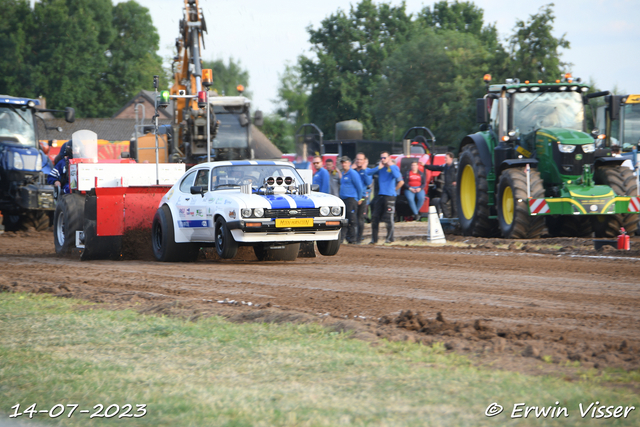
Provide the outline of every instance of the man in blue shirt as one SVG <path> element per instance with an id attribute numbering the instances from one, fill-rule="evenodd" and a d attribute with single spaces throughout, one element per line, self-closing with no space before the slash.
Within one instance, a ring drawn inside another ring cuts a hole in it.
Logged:
<path id="1" fill-rule="evenodd" d="M 340 159 L 343 170 L 340 185 L 340 197 L 345 204 L 345 213 L 348 224 L 346 230 L 343 228 L 340 237 L 342 241 L 346 237 L 347 243 L 356 243 L 357 231 L 357 214 L 358 204 L 362 202 L 364 191 L 361 178 L 357 172 L 351 169 L 351 161 L 349 157 L 344 156 Z"/>
<path id="2" fill-rule="evenodd" d="M 361 201 L 358 205 L 357 214 L 357 238 L 356 243 L 359 244 L 363 241 L 363 234 L 365 223 L 365 219 L 368 209 L 372 183 L 373 178 L 367 172 L 368 160 L 363 152 L 360 152 L 356 154 L 354 170 L 360 175 L 364 189 L 364 195 Z"/>
<path id="3" fill-rule="evenodd" d="M 392 243 L 394 240 L 394 224 L 395 204 L 397 192 L 404 184 L 399 168 L 393 162 L 388 152 L 384 151 L 380 155 L 380 162 L 375 168 L 367 169 L 367 174 L 371 176 L 378 174 L 378 184 L 379 190 L 373 202 L 372 211 L 372 220 L 371 224 L 372 232 L 372 239 L 370 244 L 377 244 L 379 223 L 381 220 L 385 221 L 387 229 L 387 234 L 385 243 Z"/>
<path id="4" fill-rule="evenodd" d="M 313 177 L 312 183 L 315 185 L 319 185 L 319 191 L 325 193 L 330 194 L 330 179 L 329 172 L 323 167 L 322 158 L 319 156 L 315 156 L 313 159 L 313 166 L 316 171 Z"/>

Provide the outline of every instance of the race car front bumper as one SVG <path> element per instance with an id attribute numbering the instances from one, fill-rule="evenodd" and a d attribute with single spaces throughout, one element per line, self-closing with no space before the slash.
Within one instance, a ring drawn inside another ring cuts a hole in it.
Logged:
<path id="1" fill-rule="evenodd" d="M 295 242 L 325 240 L 334 240 L 338 238 L 341 228 L 347 225 L 348 221 L 346 219 L 334 218 L 325 220 L 314 220 L 312 227 L 277 227 L 275 220 L 262 221 L 240 220 L 227 222 L 227 225 L 236 241 L 241 242 L 256 242 L 289 241 Z"/>

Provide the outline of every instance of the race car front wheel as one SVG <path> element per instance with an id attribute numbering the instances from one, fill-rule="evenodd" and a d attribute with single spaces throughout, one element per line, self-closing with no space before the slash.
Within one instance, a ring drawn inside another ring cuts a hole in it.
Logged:
<path id="1" fill-rule="evenodd" d="M 215 224 L 215 245 L 218 256 L 224 259 L 229 259 L 236 256 L 238 249 L 238 243 L 234 239 L 230 231 L 227 226 L 225 219 L 221 217 L 217 217 Z"/>
<path id="2" fill-rule="evenodd" d="M 318 251 L 324 256 L 332 256 L 337 254 L 339 250 L 340 246 L 340 239 L 324 241 L 317 241 Z"/>

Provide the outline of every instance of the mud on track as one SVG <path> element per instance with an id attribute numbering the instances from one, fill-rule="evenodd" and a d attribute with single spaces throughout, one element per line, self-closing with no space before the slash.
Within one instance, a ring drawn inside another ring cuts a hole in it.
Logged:
<path id="1" fill-rule="evenodd" d="M 640 251 L 622 253 L 611 249 L 594 252 L 590 240 L 546 241 L 527 242 L 523 250 L 507 241 L 454 237 L 453 245 L 443 247 L 344 245 L 337 256 L 299 259 L 295 262 L 257 262 L 250 251 L 245 251 L 241 260 L 223 261 L 204 255 L 195 263 L 161 263 L 145 260 L 81 262 L 76 259 L 56 257 L 50 231 L 0 234 L 0 291 L 46 292 L 61 297 L 74 297 L 100 303 L 107 308 L 133 308 L 142 312 L 174 314 L 194 318 L 218 314 L 237 321 L 318 321 L 338 330 L 354 330 L 356 337 L 374 342 L 380 337 L 426 343 L 443 342 L 448 350 L 470 355 L 481 363 L 506 369 L 531 372 L 565 372 L 565 366 L 579 361 L 581 368 L 620 367 L 626 369 L 640 369 Z M 405 236 L 416 236 L 408 227 Z M 637 237 L 631 246 L 640 247 Z"/>

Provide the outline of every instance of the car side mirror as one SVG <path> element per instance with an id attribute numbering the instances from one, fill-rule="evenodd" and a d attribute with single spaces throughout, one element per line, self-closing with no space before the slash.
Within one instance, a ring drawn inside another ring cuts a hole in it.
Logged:
<path id="1" fill-rule="evenodd" d="M 68 107 L 66 108 L 65 109 L 65 121 L 69 123 L 73 123 L 75 120 L 75 111 L 73 108 L 69 107 Z"/>
<path id="2" fill-rule="evenodd" d="M 190 189 L 190 193 L 193 195 L 199 194 L 202 196 L 204 195 L 205 191 L 203 187 L 199 186 L 191 186 Z"/>
<path id="3" fill-rule="evenodd" d="M 319 184 L 312 184 L 311 187 L 311 191 L 316 191 L 316 192 L 320 191 L 320 187 Z"/>

